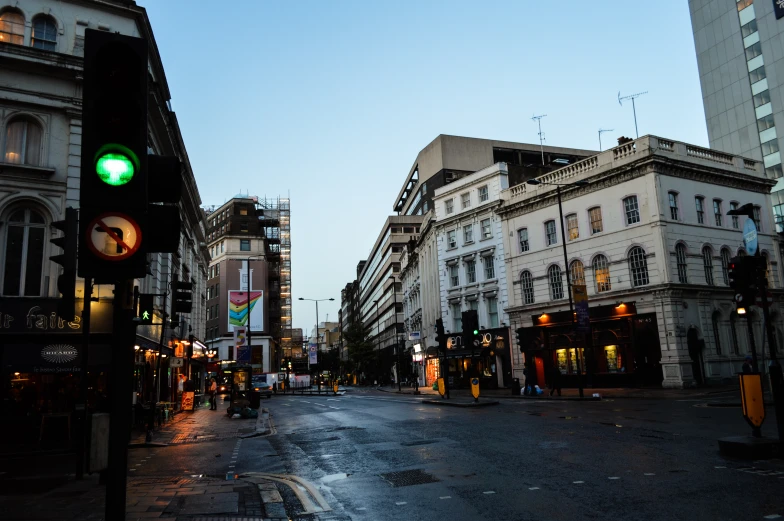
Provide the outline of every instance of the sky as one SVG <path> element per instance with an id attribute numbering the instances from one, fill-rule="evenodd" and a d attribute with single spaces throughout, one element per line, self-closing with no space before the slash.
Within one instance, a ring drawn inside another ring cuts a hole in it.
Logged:
<path id="1" fill-rule="evenodd" d="M 652 134 L 703 146 L 708 142 L 688 6 L 684 0 L 633 2 L 626 0 L 577 1 L 489 0 L 476 1 L 442 0 L 289 1 L 237 0 L 218 4 L 204 0 L 137 0 L 148 12 L 203 205 L 220 205 L 238 193 L 291 197 L 293 326 L 309 333 L 316 323 L 315 305 L 297 298 L 336 300 L 319 304 L 319 320 L 337 321 L 341 289 L 356 277 L 356 264 L 368 255 L 419 151 L 441 133 L 538 144 L 537 127 L 531 116 L 545 114 L 542 124 L 546 145 L 598 150 L 598 128 L 615 130 L 602 135 L 605 149 L 620 135 L 636 137 L 631 105 L 620 106 L 617 97 L 648 91 L 635 102 L 640 135 Z"/>

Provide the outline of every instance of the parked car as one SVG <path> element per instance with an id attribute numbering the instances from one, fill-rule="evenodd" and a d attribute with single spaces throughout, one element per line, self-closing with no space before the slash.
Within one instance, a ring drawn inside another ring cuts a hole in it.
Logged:
<path id="1" fill-rule="evenodd" d="M 261 396 L 269 399 L 272 397 L 273 391 L 271 386 L 265 382 L 257 381 L 253 381 L 253 389 L 259 392 Z"/>

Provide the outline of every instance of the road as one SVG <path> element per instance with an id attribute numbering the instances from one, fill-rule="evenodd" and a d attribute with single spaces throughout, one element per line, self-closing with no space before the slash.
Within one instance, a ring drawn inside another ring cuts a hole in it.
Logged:
<path id="1" fill-rule="evenodd" d="M 618 399 L 595 402 L 504 400 L 496 407 L 465 409 L 421 404 L 418 397 L 354 390 L 341 397 L 313 396 L 277 396 L 263 404 L 270 409 L 276 432 L 266 437 L 173 446 L 158 450 L 132 451 L 133 475 L 223 475 L 231 469 L 240 474 L 258 472 L 297 475 L 318 486 L 333 511 L 322 514 L 301 516 L 301 507 L 292 493 L 281 490 L 290 517 L 303 519 L 432 520 L 570 520 L 594 519 L 653 520 L 693 519 L 698 520 L 773 519 L 776 514 L 784 517 L 784 461 L 748 462 L 727 460 L 717 453 L 717 437 L 749 433 L 736 408 L 705 407 L 704 401 Z M 767 435 L 775 435 L 771 417 L 762 428 Z"/>

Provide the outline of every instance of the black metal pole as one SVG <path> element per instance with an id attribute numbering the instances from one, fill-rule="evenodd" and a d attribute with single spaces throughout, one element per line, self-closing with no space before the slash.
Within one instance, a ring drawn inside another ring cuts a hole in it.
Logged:
<path id="1" fill-rule="evenodd" d="M 756 345 L 753 331 L 752 322 L 752 317 L 749 309 L 747 308 L 746 317 L 747 321 L 748 335 L 750 344 L 750 348 L 752 355 L 752 362 L 753 370 L 756 374 L 758 371 Z M 762 436 L 760 427 L 752 427 L 752 436 L 758 438 Z"/>
<path id="2" fill-rule="evenodd" d="M 570 272 L 566 244 L 566 237 L 564 223 L 560 185 L 556 185 L 557 196 L 561 231 L 563 258 L 564 258 L 568 297 L 569 304 L 570 318 L 573 328 L 574 326 L 574 311 L 571 287 Z M 583 376 L 582 357 L 580 356 L 579 347 L 575 345 L 575 356 L 577 357 L 578 377 L 578 383 L 579 395 L 582 399 L 584 395 L 583 384 Z"/>
<path id="3" fill-rule="evenodd" d="M 125 519 L 126 497 L 127 453 L 131 427 L 130 416 L 131 393 L 132 388 L 135 327 L 133 323 L 130 303 L 128 302 L 132 280 L 126 280 L 115 283 L 113 307 L 113 337 L 110 388 L 111 411 L 110 422 L 109 443 L 105 513 L 106 519 L 119 520 Z"/>
<path id="4" fill-rule="evenodd" d="M 318 300 L 315 300 L 316 310 L 316 325 L 315 330 L 316 344 L 316 348 L 317 358 L 320 356 L 319 350 L 320 352 L 319 335 L 318 326 L 319 322 L 318 315 L 319 317 L 318 306 Z M 318 372 L 316 375 L 318 393 L 320 394 L 321 386 L 320 378 Z M 317 359 L 317 372 L 319 364 Z"/>
<path id="5" fill-rule="evenodd" d="M 248 354 L 251 358 L 252 363 L 252 351 L 251 318 L 251 308 L 250 304 L 251 300 L 250 294 L 251 288 L 250 261 L 252 257 L 248 257 L 246 261 L 247 287 L 247 329 L 246 327 L 247 338 Z"/>
<path id="6" fill-rule="evenodd" d="M 781 366 L 777 358 L 774 332 L 773 325 L 770 320 L 769 305 L 767 295 L 767 286 L 765 283 L 764 276 L 760 273 L 758 286 L 761 288 L 762 309 L 770 355 L 770 360 L 769 371 L 771 383 L 771 392 L 774 402 L 778 435 L 780 441 L 784 441 L 784 379 Z M 756 372 L 756 360 L 753 360 Z"/>
<path id="7" fill-rule="evenodd" d="M 160 395 L 161 361 L 164 338 L 169 316 L 166 312 L 166 303 L 168 292 L 168 283 L 167 290 L 163 294 L 162 317 L 161 331 L 158 350 L 155 365 L 154 382 L 154 386 L 150 409 L 149 420 L 145 441 L 148 443 L 152 442 L 152 435 L 155 423 L 157 407 Z"/>
<path id="8" fill-rule="evenodd" d="M 86 469 L 86 453 L 89 440 L 89 421 L 88 378 L 89 365 L 88 361 L 91 309 L 92 277 L 85 277 L 83 293 L 84 297 L 81 321 L 82 329 L 82 349 L 80 391 L 80 401 L 76 406 L 77 416 L 77 424 L 80 430 L 77 440 L 77 463 L 76 478 L 81 480 Z"/>

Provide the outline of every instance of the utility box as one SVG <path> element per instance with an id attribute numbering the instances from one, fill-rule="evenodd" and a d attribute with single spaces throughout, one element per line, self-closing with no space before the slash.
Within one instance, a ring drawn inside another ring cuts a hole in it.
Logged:
<path id="1" fill-rule="evenodd" d="M 109 436 L 110 418 L 110 414 L 106 413 L 96 413 L 91 415 L 90 420 L 90 438 L 88 460 L 88 473 L 92 473 L 102 471 L 108 469 Z"/>

